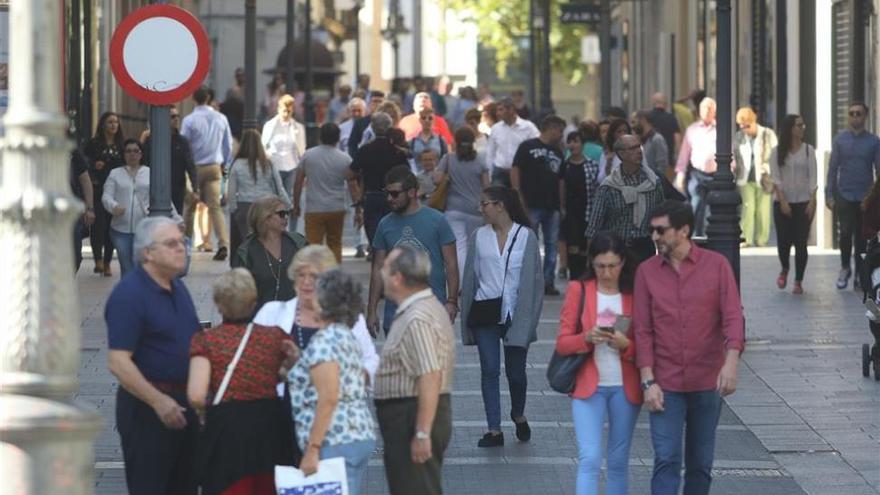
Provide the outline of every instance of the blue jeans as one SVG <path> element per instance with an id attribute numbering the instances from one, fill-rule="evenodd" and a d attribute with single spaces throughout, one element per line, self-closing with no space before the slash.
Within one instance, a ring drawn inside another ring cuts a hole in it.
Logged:
<path id="1" fill-rule="evenodd" d="M 721 398 L 716 390 L 680 393 L 664 391 L 664 411 L 650 413 L 651 436 L 655 455 L 651 487 L 652 495 L 677 495 L 681 479 L 682 449 L 682 433 L 686 426 L 684 452 L 685 474 L 684 495 L 701 495 L 709 493 L 711 482 L 711 471 L 714 459 L 715 435 L 721 408 Z"/>
<path id="2" fill-rule="evenodd" d="M 326 459 L 340 457 L 345 459 L 346 474 L 349 493 L 355 495 L 359 494 L 362 479 L 367 467 L 369 459 L 375 447 L 375 440 L 364 440 L 344 444 L 322 447 L 320 454 L 320 459 Z"/>
<path id="3" fill-rule="evenodd" d="M 117 255 L 121 270 L 121 276 L 124 276 L 135 268 L 133 246 L 134 234 L 119 232 L 111 228 L 110 231 L 110 237 L 117 251 Z"/>
<path id="4" fill-rule="evenodd" d="M 609 424 L 609 434 L 607 444 L 607 475 L 606 494 L 611 495 L 626 495 L 628 491 L 628 466 L 630 449 L 633 433 L 640 407 L 629 402 L 626 397 L 622 386 L 600 386 L 593 395 L 586 399 L 572 399 L 572 408 L 575 433 L 579 449 L 576 495 L 593 495 L 599 493 L 599 475 L 602 459 L 601 447 L 603 426 L 607 416 Z"/>
<path id="5" fill-rule="evenodd" d="M 687 183 L 687 189 L 690 199 L 690 203 L 694 211 L 695 219 L 694 235 L 701 236 L 705 235 L 705 231 L 710 214 L 710 210 L 707 203 L 708 185 L 712 180 L 713 176 L 691 168 L 690 171 L 690 176 Z"/>
<path id="6" fill-rule="evenodd" d="M 560 216 L 559 211 L 547 209 L 538 209 L 532 208 L 529 213 L 530 220 L 536 233 L 540 224 L 544 247 L 543 274 L 545 287 L 549 287 L 554 286 L 557 252 L 557 245 L 560 223 Z"/>
<path id="7" fill-rule="evenodd" d="M 488 429 L 492 431 L 500 431 L 501 416 L 500 409 L 500 362 L 501 358 L 500 345 L 506 329 L 506 325 L 495 325 L 487 327 L 478 327 L 473 330 L 476 340 L 480 360 L 482 396 L 487 420 Z M 517 419 L 523 416 L 525 407 L 527 386 L 526 363 L 528 349 L 521 347 L 504 346 L 505 369 L 511 398 L 511 415 Z"/>
<path id="8" fill-rule="evenodd" d="M 293 188 L 295 181 L 297 170 L 296 169 L 289 171 L 278 171 L 285 191 L 292 204 L 293 198 Z M 288 232 L 292 233 L 296 232 L 299 218 L 291 215 L 288 217 L 287 230 Z"/>

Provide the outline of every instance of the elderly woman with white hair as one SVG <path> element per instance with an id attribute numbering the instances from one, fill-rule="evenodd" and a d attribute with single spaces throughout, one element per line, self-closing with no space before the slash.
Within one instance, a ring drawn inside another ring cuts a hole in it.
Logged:
<path id="1" fill-rule="evenodd" d="M 196 473 L 203 494 L 226 493 L 274 494 L 274 465 L 289 464 L 292 459 L 292 437 L 278 433 L 289 429 L 289 419 L 276 393 L 276 386 L 281 380 L 279 373 L 287 358 L 285 343 L 290 339 L 280 328 L 249 323 L 257 301 L 257 291 L 254 279 L 246 269 L 236 268 L 219 276 L 213 286 L 213 299 L 224 320 L 214 328 L 196 333 L 192 338 L 187 396 L 191 406 L 199 412 L 205 426 L 197 446 L 196 459 Z"/>
<path id="2" fill-rule="evenodd" d="M 315 285 L 319 312 L 320 326 L 288 375 L 291 391 L 291 402 L 298 445 L 304 454 L 299 467 L 307 476 L 317 471 L 319 459 L 341 457 L 345 459 L 349 493 L 359 494 L 362 477 L 375 444 L 375 426 L 368 404 L 367 380 L 362 361 L 360 344 L 350 329 L 361 316 L 363 302 L 361 285 L 351 276 L 335 269 L 322 274 Z"/>

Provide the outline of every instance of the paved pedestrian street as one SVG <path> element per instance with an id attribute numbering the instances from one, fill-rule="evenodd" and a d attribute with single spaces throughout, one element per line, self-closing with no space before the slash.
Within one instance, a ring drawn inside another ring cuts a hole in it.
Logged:
<path id="1" fill-rule="evenodd" d="M 740 364 L 738 392 L 727 399 L 718 427 L 713 494 L 877 494 L 880 487 L 880 383 L 861 376 L 860 345 L 870 339 L 859 293 L 833 289 L 839 261 L 834 253 L 813 253 L 807 271 L 804 296 L 798 297 L 774 287 L 778 266 L 773 249 L 744 251 L 742 262 L 742 289 L 747 321 L 748 346 Z M 537 341 L 530 349 L 528 363 L 529 390 L 526 414 L 533 429 L 532 442 L 523 444 L 516 442 L 511 421 L 502 423 L 507 443 L 504 448 L 480 449 L 475 446 L 486 426 L 480 393 L 477 349 L 458 345 L 453 398 L 454 435 L 445 460 L 444 485 L 448 494 L 571 494 L 574 490 L 577 456 L 569 399 L 550 390 L 544 376 L 554 343 L 561 297 L 546 298 Z M 83 336 L 79 400 L 95 406 L 105 420 L 95 448 L 97 494 L 125 494 L 124 472 L 118 438 L 114 428 L 115 380 L 106 369 L 106 333 L 103 321 L 103 304 L 116 278 L 108 279 L 92 274 L 92 262 L 87 260 L 77 278 L 81 303 Z M 643 411 L 636 427 L 630 459 L 631 494 L 649 493 L 652 457 L 647 413 Z M 211 302 L 210 281 L 227 266 L 211 260 L 208 254 L 196 254 L 190 275 L 186 279 L 202 319 L 219 320 Z M 387 494 L 381 455 L 378 451 L 369 465 L 364 494 Z M 368 282 L 368 263 L 347 256 L 343 267 Z M 509 397 L 502 377 L 502 417 L 508 417 Z"/>

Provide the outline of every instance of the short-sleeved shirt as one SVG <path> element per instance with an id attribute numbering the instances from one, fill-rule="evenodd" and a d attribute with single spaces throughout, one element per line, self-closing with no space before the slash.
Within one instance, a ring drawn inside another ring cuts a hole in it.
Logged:
<path id="1" fill-rule="evenodd" d="M 367 401 L 366 373 L 362 363 L 362 356 L 360 347 L 350 328 L 340 324 L 332 324 L 316 333 L 288 375 L 297 440 L 301 449 L 305 452 L 314 420 L 318 398 L 318 392 L 310 377 L 310 370 L 320 364 L 330 362 L 336 363 L 339 367 L 339 391 L 338 402 L 323 442 L 323 446 L 332 446 L 354 442 L 374 439 L 374 425 Z"/>
<path id="2" fill-rule="evenodd" d="M 448 174 L 450 182 L 447 199 L 446 210 L 461 212 L 480 217 L 479 203 L 483 187 L 481 174 L 489 172 L 483 154 L 478 154 L 474 160 L 468 161 L 461 160 L 454 154 L 448 154 L 440 162 L 438 168 L 441 172 Z"/>
<path id="3" fill-rule="evenodd" d="M 346 211 L 345 198 L 345 190 L 346 186 L 345 175 L 352 161 L 349 156 L 332 146 L 320 145 L 307 150 L 300 161 L 300 166 L 308 181 L 305 209 L 306 213 L 327 212 Z"/>
<path id="4" fill-rule="evenodd" d="M 400 304 L 387 339 L 382 349 L 380 364 L 375 376 L 374 397 L 378 399 L 410 398 L 418 396 L 418 380 L 421 375 L 437 371 L 441 372 L 440 394 L 451 392 L 455 357 L 453 328 L 443 305 L 426 289 L 410 296 Z"/>
<path id="5" fill-rule="evenodd" d="M 147 380 L 157 382 L 186 383 L 188 376 L 190 342 L 195 332 L 199 330 L 199 320 L 191 296 L 181 279 L 173 279 L 170 290 L 163 288 L 154 281 L 141 265 L 127 275 L 113 288 L 105 307 L 104 316 L 108 331 L 108 349 L 132 351 L 132 360 Z"/>
<path id="6" fill-rule="evenodd" d="M 404 152 L 396 147 L 386 137 L 378 137 L 369 143 L 358 149 L 350 165 L 350 169 L 361 176 L 364 187 L 364 192 L 381 192 L 385 185 L 384 176 L 392 168 L 399 165 L 410 165 Z"/>
<path id="7" fill-rule="evenodd" d="M 442 247 L 446 245 L 455 244 L 456 238 L 448 222 L 443 214 L 431 208 L 422 206 L 417 212 L 410 215 L 402 215 L 395 213 L 388 214 L 380 221 L 373 239 L 373 247 L 378 250 L 383 250 L 387 253 L 396 246 L 405 245 L 410 245 L 428 253 L 431 264 L 430 285 L 435 295 L 442 301 L 447 300 L 446 273 Z"/>
<path id="8" fill-rule="evenodd" d="M 268 327 L 255 324 L 241 357 L 232 375 L 221 402 L 236 400 L 244 401 L 276 398 L 276 385 L 279 381 L 278 371 L 286 357 L 281 344 L 290 337 L 277 327 Z M 201 356 L 207 358 L 211 364 L 210 389 L 212 395 L 216 393 L 246 331 L 247 324 L 225 323 L 211 329 L 197 332 L 192 339 L 190 349 L 190 357 Z"/>
<path id="9" fill-rule="evenodd" d="M 519 170 L 520 186 L 527 208 L 532 209 L 558 210 L 560 205 L 559 190 L 559 171 L 564 158 L 561 151 L 556 147 L 545 144 L 538 138 L 527 140 L 520 144 L 514 157 L 513 166 Z"/>

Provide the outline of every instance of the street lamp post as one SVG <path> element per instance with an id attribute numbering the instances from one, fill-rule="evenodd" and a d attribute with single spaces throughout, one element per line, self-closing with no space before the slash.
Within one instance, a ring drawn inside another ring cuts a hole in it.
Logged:
<path id="1" fill-rule="evenodd" d="M 295 63 L 295 52 L 294 48 L 295 36 L 295 0 L 287 0 L 286 11 L 286 37 L 285 68 L 285 82 L 288 93 L 293 93 L 295 85 L 295 75 L 294 71 Z"/>
<path id="2" fill-rule="evenodd" d="M 353 8 L 354 14 L 354 27 L 355 49 L 355 70 L 353 87 L 357 89 L 358 78 L 361 72 L 361 51 L 360 28 L 359 14 L 363 7 L 363 0 L 357 0 Z"/>
<path id="3" fill-rule="evenodd" d="M 393 51 L 393 77 L 395 80 L 399 78 L 399 48 L 400 44 L 399 39 L 400 35 L 408 34 L 409 30 L 405 27 L 403 15 L 400 8 L 399 0 L 390 0 L 389 13 L 386 24 L 386 28 L 381 31 L 383 38 L 391 43 Z"/>
<path id="4" fill-rule="evenodd" d="M 0 458 L 2 462 L 2 492 L 31 494 L 60 493 L 80 495 L 93 493 L 94 475 L 93 439 L 100 429 L 99 416 L 74 402 L 71 397 L 77 390 L 81 342 L 79 308 L 75 289 L 71 243 L 72 225 L 82 212 L 82 205 L 72 194 L 68 183 L 71 143 L 65 136 L 67 121 L 62 112 L 60 29 L 59 25 L 61 2 L 54 0 L 10 1 L 9 8 L 9 106 L 4 121 L 6 135 L 0 143 L 3 163 L 0 172 L 0 254 L 6 266 L 6 282 L 0 285 L 0 308 L 5 328 L 0 334 Z"/>
<path id="5" fill-rule="evenodd" d="M 732 120 L 731 81 L 731 0 L 718 0 L 717 7 L 717 130 L 716 153 L 717 170 L 709 186 L 707 201 L 710 209 L 709 224 L 707 228 L 708 247 L 724 255 L 729 260 L 739 285 L 740 265 L 740 257 L 739 246 L 741 233 L 740 229 L 738 208 L 741 202 L 740 196 L 736 189 L 731 169 L 732 153 Z"/>
<path id="6" fill-rule="evenodd" d="M 536 21 L 540 20 L 541 33 L 541 43 L 542 51 L 541 55 L 542 63 L 542 70 L 540 76 L 540 109 L 538 113 L 538 119 L 555 113 L 552 101 L 552 68 L 550 42 L 550 31 L 551 27 L 550 10 L 550 0 L 540 0 L 539 16 Z"/>
<path id="7" fill-rule="evenodd" d="M 257 129 L 257 99 L 256 84 L 257 70 L 256 39 L 256 0 L 245 0 L 245 73 L 246 79 L 244 91 L 245 95 L 243 126 L 244 129 Z"/>
<path id="8" fill-rule="evenodd" d="M 304 86 L 304 106 L 306 123 L 305 123 L 307 134 L 307 146 L 311 146 L 316 144 L 315 113 L 313 97 L 313 65 L 312 42 L 312 19 L 311 0 L 305 0 L 305 35 L 304 44 L 306 60 L 305 63 L 306 68 Z"/>

